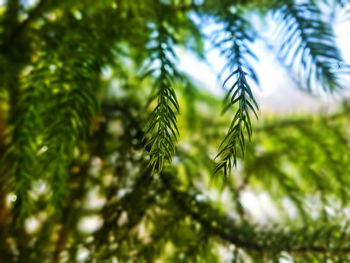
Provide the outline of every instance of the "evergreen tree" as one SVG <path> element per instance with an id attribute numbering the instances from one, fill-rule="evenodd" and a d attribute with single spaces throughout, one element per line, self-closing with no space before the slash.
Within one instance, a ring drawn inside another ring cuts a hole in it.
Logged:
<path id="1" fill-rule="evenodd" d="M 342 14 L 346 20 L 350 4 L 341 0 L 125 0 L 6 0 L 0 4 L 0 262 L 270 262 L 350 262 L 349 204 L 350 190 L 350 173 L 349 106 L 346 100 L 334 112 L 325 114 L 275 117 L 261 114 L 251 84 L 260 84 L 251 60 L 264 59 L 254 50 L 252 42 L 263 39 L 252 18 L 260 17 L 262 24 L 272 17 L 278 25 L 276 36 L 271 42 L 278 60 L 296 79 L 300 88 L 311 94 L 325 93 L 329 96 L 347 87 L 343 77 L 350 71 L 338 50 L 330 19 Z M 205 91 L 178 67 L 178 48 L 190 50 L 205 62 L 208 40 L 227 63 L 219 77 L 227 93 L 223 100 Z M 219 30 L 209 33 L 205 29 L 210 20 Z M 261 209 L 259 199 L 267 200 Z M 256 198 L 247 204 L 247 196 Z"/>

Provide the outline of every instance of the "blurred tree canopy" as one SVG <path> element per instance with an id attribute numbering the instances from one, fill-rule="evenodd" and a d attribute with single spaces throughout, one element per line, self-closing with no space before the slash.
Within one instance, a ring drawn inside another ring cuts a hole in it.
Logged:
<path id="1" fill-rule="evenodd" d="M 271 42 L 279 61 L 298 81 L 300 88 L 309 93 L 323 92 L 329 95 L 347 87 L 343 77 L 350 72 L 337 47 L 331 20 L 341 12 L 346 19 L 349 7 L 346 0 L 130 0 L 7 0 L 0 3 L 0 262 L 309 262 L 350 262 L 349 204 L 350 190 L 350 174 L 349 105 L 346 101 L 331 113 L 274 117 L 260 113 L 251 85 L 260 83 L 252 65 L 258 57 L 251 44 L 262 37 L 253 20 L 258 16 L 262 24 L 269 19 L 276 21 L 278 28 Z M 190 50 L 205 61 L 208 41 L 227 63 L 219 77 L 228 94 L 222 99 L 209 93 L 178 68 L 178 50 Z M 217 29 L 208 34 L 205 27 L 213 22 Z"/>

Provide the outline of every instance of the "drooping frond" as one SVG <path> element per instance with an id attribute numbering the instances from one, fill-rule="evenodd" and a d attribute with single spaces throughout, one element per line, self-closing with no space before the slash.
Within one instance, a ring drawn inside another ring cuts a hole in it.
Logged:
<path id="1" fill-rule="evenodd" d="M 223 169 L 225 175 L 230 172 L 231 168 L 237 165 L 237 157 L 240 151 L 244 156 L 245 146 L 245 133 L 247 133 L 250 141 L 252 134 L 252 127 L 250 113 L 253 112 L 257 118 L 258 105 L 253 95 L 251 88 L 248 83 L 246 76 L 248 76 L 258 84 L 257 76 L 248 59 L 249 56 L 256 60 L 256 57 L 247 44 L 248 41 L 253 41 L 252 36 L 249 34 L 250 26 L 247 20 L 238 13 L 235 9 L 234 11 L 225 12 L 222 18 L 225 24 L 224 31 L 226 35 L 214 44 L 222 50 L 221 53 L 225 57 L 228 62 L 224 69 L 228 69 L 232 71 L 223 83 L 224 88 L 227 83 L 234 81 L 230 86 L 225 99 L 224 112 L 231 108 L 237 107 L 237 109 L 227 134 L 220 147 L 220 151 L 217 156 L 220 160 L 216 168 L 216 172 Z"/>
<path id="2" fill-rule="evenodd" d="M 175 142 L 179 133 L 176 122 L 176 113 L 180 111 L 174 87 L 174 81 L 179 75 L 176 68 L 175 63 L 176 56 L 173 50 L 175 39 L 169 31 L 166 21 L 158 20 L 155 24 L 154 33 L 155 37 L 151 39 L 149 48 L 151 65 L 145 75 L 151 75 L 155 78 L 153 90 L 152 100 L 156 101 L 156 105 L 150 117 L 147 127 L 146 133 L 149 137 L 146 148 L 149 148 L 150 160 L 150 164 L 155 172 L 159 172 L 163 169 L 165 162 L 171 162 L 172 156 L 175 150 Z M 158 62 L 158 66 L 153 64 Z"/>
<path id="3" fill-rule="evenodd" d="M 32 201 L 29 192 L 33 186 L 33 182 L 37 179 L 37 175 L 34 171 L 38 168 L 38 159 L 39 140 L 38 136 L 43 125 L 40 113 L 43 109 L 42 105 L 40 105 L 42 97 L 42 91 L 38 91 L 32 86 L 27 86 L 23 94 L 13 106 L 13 114 L 17 116 L 17 119 L 13 123 L 11 134 L 11 141 L 8 146 L 5 153 L 0 160 L 0 172 L 3 176 L 2 181 L 2 185 L 13 190 L 16 195 L 17 200 L 15 209 L 16 217 L 21 220 L 25 218 L 29 214 Z M 0 190 L 5 191 L 5 189 Z"/>
<path id="4" fill-rule="evenodd" d="M 58 68 L 53 77 L 50 87 L 53 90 L 48 99 L 55 103 L 48 103 L 46 113 L 52 112 L 49 114 L 45 114 L 44 118 L 47 126 L 46 127 L 42 145 L 46 153 L 42 155 L 43 162 L 48 164 L 44 169 L 48 176 L 50 184 L 52 188 L 52 198 L 54 203 L 61 206 L 65 201 L 65 189 L 70 165 L 74 156 L 74 152 L 78 151 L 79 143 L 84 141 L 89 133 L 93 116 L 97 113 L 98 104 L 96 100 L 96 90 L 97 84 L 95 72 L 100 70 L 95 66 L 93 61 L 83 60 L 75 62 L 72 66 L 76 70 L 68 72 L 63 69 Z M 55 82 L 55 76 L 60 76 L 61 81 Z M 67 77 L 62 78 L 63 74 Z"/>
<path id="5" fill-rule="evenodd" d="M 224 170 L 224 174 L 229 174 L 232 167 L 237 165 L 237 158 L 239 151 L 244 155 L 246 141 L 244 133 L 247 133 L 250 141 L 252 134 L 252 126 L 250 116 L 250 112 L 253 112 L 257 118 L 257 114 L 258 106 L 253 96 L 251 89 L 248 84 L 245 76 L 246 74 L 241 67 L 232 73 L 236 78 L 236 82 L 233 84 L 228 93 L 230 100 L 228 103 L 233 104 L 238 104 L 238 109 L 237 109 L 232 122 L 226 136 L 220 146 L 220 151 L 218 154 L 220 160 L 216 168 L 216 172 L 223 168 Z"/>
<path id="6" fill-rule="evenodd" d="M 10 164 L 11 169 L 7 169 L 8 164 L 3 166 L 6 170 L 4 171 L 15 186 L 14 191 L 19 201 L 15 204 L 19 214 L 25 214 L 30 207 L 30 191 L 34 183 L 41 179 L 48 184 L 51 194 L 50 199 L 55 206 L 61 207 L 65 201 L 66 185 L 70 165 L 79 144 L 86 138 L 90 128 L 93 115 L 97 112 L 98 105 L 96 100 L 97 80 L 100 70 L 98 57 L 94 55 L 95 47 L 91 44 L 80 42 L 74 34 L 62 34 L 59 44 L 46 38 L 46 42 L 41 43 L 40 50 L 58 49 L 54 55 L 41 51 L 36 54 L 36 62 L 24 73 L 23 84 L 18 95 L 18 101 L 14 107 L 13 117 L 16 117 L 17 121 L 13 123 L 13 130 L 10 134 L 11 142 L 2 162 Z M 74 50 L 75 56 L 74 60 L 66 53 L 67 49 Z M 55 25 L 50 25 L 52 30 L 58 30 Z"/>
<path id="7" fill-rule="evenodd" d="M 304 85 L 310 91 L 314 88 L 320 85 L 324 91 L 334 91 L 341 88 L 339 77 L 336 71 L 343 63 L 339 50 L 334 44 L 335 38 L 331 26 L 322 20 L 322 13 L 317 5 L 312 1 L 307 0 L 301 1 L 288 0 L 277 11 L 277 22 L 281 25 L 278 34 L 278 38 L 283 43 L 280 47 L 279 51 L 287 63 L 293 68 L 297 68 L 301 78 L 305 80 Z"/>

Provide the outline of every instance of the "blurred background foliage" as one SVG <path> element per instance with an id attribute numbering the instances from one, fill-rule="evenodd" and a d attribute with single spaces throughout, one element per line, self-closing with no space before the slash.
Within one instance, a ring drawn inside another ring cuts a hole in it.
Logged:
<path id="1" fill-rule="evenodd" d="M 250 85 L 260 82 L 250 61 L 258 58 L 250 44 L 260 37 L 250 18 L 254 13 L 263 20 L 272 13 L 280 27 L 274 43 L 277 57 L 283 66 L 296 76 L 302 90 L 315 94 L 322 91 L 329 95 L 347 87 L 342 76 L 348 74 L 348 68 L 336 46 L 332 28 L 327 19 L 335 13 L 324 10 L 342 10 L 346 19 L 349 7 L 346 1 L 197 0 L 60 0 L 42 0 L 34 1 L 6 0 L 0 4 L 0 262 L 337 262 L 350 262 L 349 208 L 350 178 L 349 104 L 346 99 L 329 112 L 275 115 L 265 112 L 260 113 Z M 184 72 L 178 69 L 178 48 L 191 50 L 203 61 L 207 51 L 203 43 L 209 39 L 227 63 L 219 77 L 227 91 L 227 98 L 221 98 L 203 89 Z M 221 27 L 209 36 L 203 33 L 206 22 L 212 19 Z"/>

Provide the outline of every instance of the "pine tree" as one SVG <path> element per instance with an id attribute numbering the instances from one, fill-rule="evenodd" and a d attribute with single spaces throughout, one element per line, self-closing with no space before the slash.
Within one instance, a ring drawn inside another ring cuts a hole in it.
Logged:
<path id="1" fill-rule="evenodd" d="M 263 39 L 252 21 L 258 16 L 263 23 L 272 17 L 278 25 L 277 35 L 270 42 L 280 64 L 293 75 L 304 92 L 316 95 L 323 92 L 329 96 L 346 88 L 345 76 L 350 71 L 338 48 L 330 18 L 338 15 L 348 19 L 349 3 L 339 0 L 239 0 L 99 0 L 42 0 L 34 1 L 8 0 L 0 3 L 0 262 L 346 262 L 350 261 L 349 209 L 350 177 L 349 105 L 346 100 L 334 112 L 274 117 L 261 113 L 252 86 L 260 82 L 251 61 L 264 59 L 254 50 L 254 42 Z M 190 50 L 205 62 L 208 41 L 226 63 L 219 77 L 227 94 L 222 100 L 202 89 L 178 65 L 179 49 Z M 214 32 L 205 30 L 210 20 L 219 29 Z M 247 196 L 255 197 L 254 201 L 247 203 Z M 262 208 L 259 199 L 267 200 Z"/>

